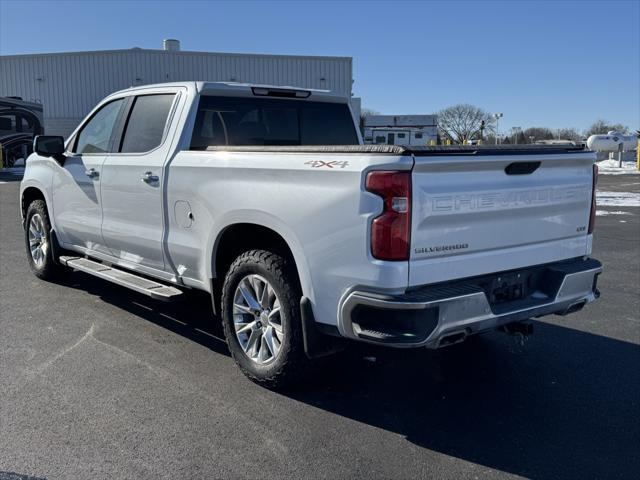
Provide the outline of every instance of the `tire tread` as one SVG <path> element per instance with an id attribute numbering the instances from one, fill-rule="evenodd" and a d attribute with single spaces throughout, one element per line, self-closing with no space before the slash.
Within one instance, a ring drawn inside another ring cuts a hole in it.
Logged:
<path id="1" fill-rule="evenodd" d="M 248 265 L 261 264 L 275 277 L 284 296 L 280 301 L 290 306 L 289 319 L 292 337 L 286 345 L 288 351 L 280 351 L 278 360 L 283 359 L 275 372 L 268 376 L 259 376 L 244 366 L 234 348 L 229 348 L 233 359 L 244 374 L 254 382 L 269 388 L 281 388 L 300 380 L 308 370 L 310 363 L 304 351 L 300 313 L 300 305 L 301 291 L 297 278 L 297 274 L 288 261 L 277 253 L 264 250 L 254 249 L 243 253 L 232 263 L 226 276 L 222 290 L 221 305 L 223 330 L 228 344 L 234 339 L 235 333 L 232 329 L 232 319 L 225 319 L 226 311 L 226 305 L 233 292 L 229 284 L 230 280 L 239 269 Z"/>

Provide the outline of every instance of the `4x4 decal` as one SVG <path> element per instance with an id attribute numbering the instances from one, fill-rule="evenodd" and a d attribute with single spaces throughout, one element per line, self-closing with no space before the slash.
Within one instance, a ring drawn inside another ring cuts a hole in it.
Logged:
<path id="1" fill-rule="evenodd" d="M 344 168 L 349 165 L 349 161 L 331 161 L 313 160 L 311 161 L 305 162 L 305 165 L 309 165 L 313 168 L 323 168 L 321 167 L 332 168 L 337 167 Z"/>

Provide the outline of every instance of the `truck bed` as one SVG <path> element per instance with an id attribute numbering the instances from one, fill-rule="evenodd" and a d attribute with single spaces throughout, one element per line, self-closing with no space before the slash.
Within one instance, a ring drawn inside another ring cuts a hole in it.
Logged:
<path id="1" fill-rule="evenodd" d="M 587 152 L 586 148 L 582 145 L 530 145 L 457 145 L 417 146 L 375 145 L 345 145 L 323 146 L 208 146 L 206 151 L 257 152 L 266 152 L 273 153 L 280 152 L 303 153 L 357 153 L 427 156 L 452 155 L 471 155 L 475 156 L 488 155 L 538 155 Z"/>

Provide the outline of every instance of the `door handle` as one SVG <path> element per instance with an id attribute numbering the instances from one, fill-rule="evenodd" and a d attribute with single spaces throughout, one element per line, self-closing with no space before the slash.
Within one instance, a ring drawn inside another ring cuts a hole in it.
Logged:
<path id="1" fill-rule="evenodd" d="M 141 180 L 142 181 L 149 184 L 150 183 L 154 183 L 159 181 L 159 177 L 157 175 L 153 175 L 152 171 L 147 171 L 142 175 Z"/>
<path id="2" fill-rule="evenodd" d="M 99 172 L 94 169 L 95 168 L 90 168 L 90 169 L 85 171 L 85 174 L 90 178 L 94 179 L 99 177 Z"/>

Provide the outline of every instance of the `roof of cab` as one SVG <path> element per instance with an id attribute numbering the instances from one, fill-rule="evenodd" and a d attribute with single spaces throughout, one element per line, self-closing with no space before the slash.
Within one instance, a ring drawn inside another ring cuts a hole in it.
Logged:
<path id="1" fill-rule="evenodd" d="M 345 96 L 328 90 L 313 89 L 284 85 L 253 84 L 249 83 L 229 82 L 196 82 L 196 87 L 199 93 L 210 94 L 220 94 L 239 93 L 254 96 L 253 89 L 278 90 L 283 90 L 303 92 L 307 92 L 311 95 L 307 97 L 296 97 L 297 100 L 322 100 L 334 102 L 342 102 L 347 103 L 349 99 Z"/>
<path id="2" fill-rule="evenodd" d="M 199 93 L 209 95 L 228 95 L 236 93 L 242 96 L 254 96 L 252 88 L 287 90 L 309 92 L 310 94 L 306 100 L 319 101 L 325 101 L 337 103 L 348 103 L 349 98 L 343 95 L 327 90 L 314 89 L 280 85 L 273 85 L 227 82 L 218 82 L 197 81 L 193 82 L 178 82 L 164 83 L 134 86 L 121 90 L 110 95 L 127 92 L 128 93 L 140 90 L 144 90 L 162 87 L 189 87 L 194 88 Z M 303 97 L 297 97 L 296 100 L 305 100 Z"/>

